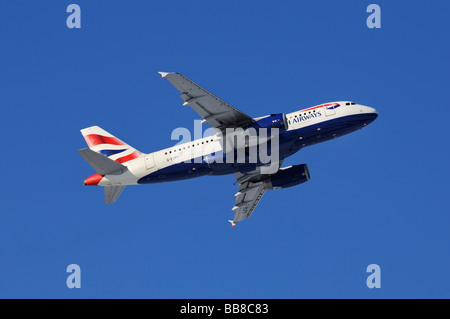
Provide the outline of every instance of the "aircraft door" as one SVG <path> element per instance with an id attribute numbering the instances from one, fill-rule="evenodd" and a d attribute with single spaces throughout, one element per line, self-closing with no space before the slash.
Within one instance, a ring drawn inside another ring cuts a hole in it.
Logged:
<path id="1" fill-rule="evenodd" d="M 147 170 L 155 167 L 155 165 L 154 154 L 152 153 L 145 156 L 145 162 L 146 168 Z"/>

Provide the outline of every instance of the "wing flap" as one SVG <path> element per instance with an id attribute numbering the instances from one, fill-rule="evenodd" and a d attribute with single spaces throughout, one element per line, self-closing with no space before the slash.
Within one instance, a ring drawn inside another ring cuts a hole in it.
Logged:
<path id="1" fill-rule="evenodd" d="M 261 174 L 261 166 L 255 170 L 244 174 L 240 173 L 235 173 L 236 182 L 233 184 L 239 184 L 238 192 L 235 194 L 236 200 L 232 211 L 235 211 L 234 219 L 229 221 L 233 227 L 239 222 L 251 216 L 266 191 L 265 185 L 265 181 L 271 174 Z M 283 160 L 278 162 L 278 167 L 282 165 Z"/>
<path id="2" fill-rule="evenodd" d="M 233 226 L 239 222 L 251 216 L 265 192 L 264 184 L 261 180 L 261 182 L 251 183 L 253 182 L 247 182 L 240 184 L 236 197 L 235 206 L 232 208 L 235 212 L 234 218 L 232 221 Z"/>

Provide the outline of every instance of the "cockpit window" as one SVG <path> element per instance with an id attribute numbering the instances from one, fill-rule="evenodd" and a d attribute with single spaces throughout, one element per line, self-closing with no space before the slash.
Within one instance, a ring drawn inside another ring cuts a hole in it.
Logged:
<path id="1" fill-rule="evenodd" d="M 351 105 L 356 105 L 356 103 L 355 102 L 351 102 Z"/>

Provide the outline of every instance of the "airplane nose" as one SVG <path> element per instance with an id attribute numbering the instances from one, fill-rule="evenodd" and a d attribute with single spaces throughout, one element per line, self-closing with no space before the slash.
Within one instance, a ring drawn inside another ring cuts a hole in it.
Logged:
<path id="1" fill-rule="evenodd" d="M 361 112 L 363 112 L 371 121 L 375 120 L 378 116 L 378 113 L 376 109 L 368 106 L 361 106 Z"/>
<path id="2" fill-rule="evenodd" d="M 362 105 L 360 105 L 361 109 L 361 112 L 371 114 L 378 114 L 377 110 L 374 108 L 368 106 Z"/>
<path id="3" fill-rule="evenodd" d="M 371 107 L 365 106 L 364 106 L 362 111 L 366 116 L 366 121 L 364 125 L 370 124 L 372 122 L 378 117 L 378 113 L 376 109 Z"/>
<path id="4" fill-rule="evenodd" d="M 372 121 L 376 119 L 378 116 L 378 111 L 377 113 L 376 109 L 373 108 L 369 108 L 371 109 L 370 112 L 371 110 L 370 115 L 373 117 Z"/>

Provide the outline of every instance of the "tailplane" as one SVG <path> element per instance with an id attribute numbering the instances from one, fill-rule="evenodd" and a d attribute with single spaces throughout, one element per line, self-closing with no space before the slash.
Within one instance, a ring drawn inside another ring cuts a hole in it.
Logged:
<path id="1" fill-rule="evenodd" d="M 121 193 L 125 187 L 124 185 L 119 185 L 121 186 L 106 186 L 104 187 L 105 203 L 106 204 L 112 203 L 116 201 Z"/>
<path id="2" fill-rule="evenodd" d="M 91 186 L 97 186 L 103 180 L 105 175 L 114 174 L 112 175 L 121 174 L 128 169 L 125 166 L 102 155 L 89 149 L 85 148 L 78 151 L 81 156 L 86 160 L 97 173 L 85 179 L 84 185 Z M 115 202 L 125 187 L 125 185 L 105 185 L 104 190 L 105 204 L 107 204 Z"/>
<path id="3" fill-rule="evenodd" d="M 85 148 L 85 149 L 78 150 L 78 152 L 98 174 L 103 176 L 109 174 L 120 174 L 126 170 L 126 166 L 104 156 L 90 149 Z"/>

